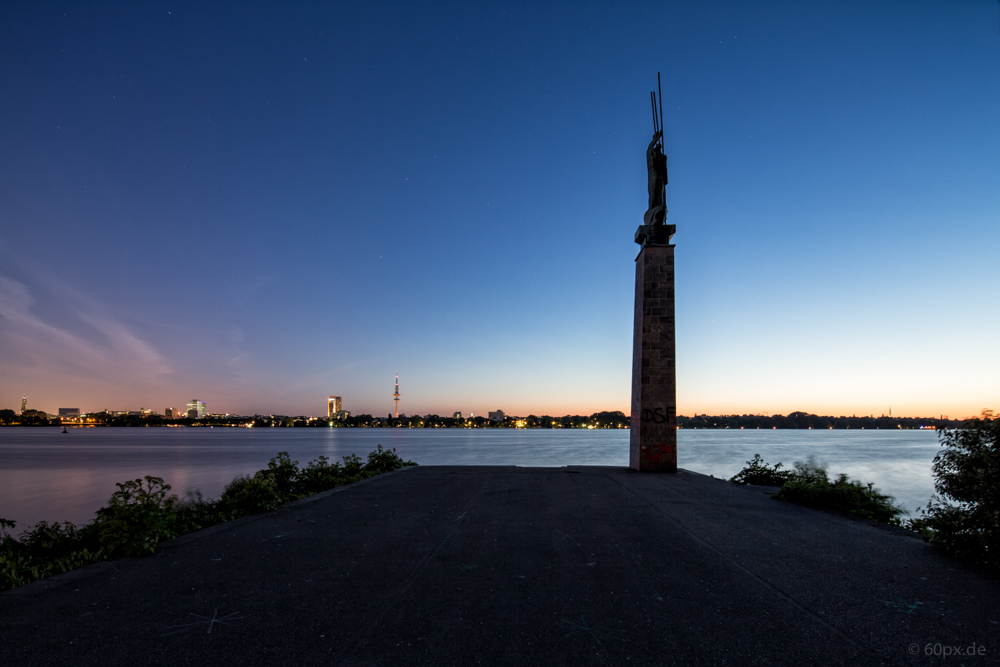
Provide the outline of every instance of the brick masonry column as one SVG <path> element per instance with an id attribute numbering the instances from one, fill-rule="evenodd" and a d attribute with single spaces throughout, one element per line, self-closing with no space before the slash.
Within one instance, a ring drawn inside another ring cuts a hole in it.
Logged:
<path id="1" fill-rule="evenodd" d="M 630 467 L 643 472 L 677 472 L 676 427 L 676 374 L 674 288 L 674 245 L 651 245 L 642 247 L 636 260 L 636 280 L 633 353 L 630 448 Z"/>

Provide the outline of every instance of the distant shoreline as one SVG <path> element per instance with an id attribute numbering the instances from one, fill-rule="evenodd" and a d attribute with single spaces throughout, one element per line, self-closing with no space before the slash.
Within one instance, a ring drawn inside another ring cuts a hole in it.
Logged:
<path id="1" fill-rule="evenodd" d="M 449 417 L 434 414 L 407 416 L 401 415 L 382 418 L 367 414 L 352 415 L 340 411 L 336 417 L 216 414 L 199 417 L 165 417 L 148 410 L 133 412 L 103 412 L 53 416 L 41 411 L 27 410 L 19 414 L 9 409 L 0 411 L 0 426 L 151 427 L 217 427 L 270 428 L 276 427 L 345 428 L 457 428 L 630 429 L 630 417 L 621 411 L 604 411 L 586 415 L 567 415 L 560 417 L 546 415 L 510 416 L 499 410 L 484 416 L 463 416 L 458 411 Z M 972 419 L 949 419 L 945 414 L 939 417 L 845 416 L 823 416 L 797 411 L 787 415 L 775 414 L 711 415 L 676 416 L 676 426 L 681 429 L 708 429 L 895 430 L 934 430 L 960 428 Z"/>
<path id="2" fill-rule="evenodd" d="M 23 428 L 62 428 L 82 430 L 87 429 L 122 428 L 247 428 L 249 427 L 225 424 L 205 425 L 164 424 L 158 425 L 120 425 L 57 424 L 53 425 L 25 425 Z M 744 427 L 732 428 L 728 426 L 686 427 L 678 426 L 678 430 L 885 430 L 889 431 L 906 430 L 943 430 L 932 426 L 885 428 L 876 427 L 844 428 L 826 427 L 822 428 L 802 427 Z M 564 430 L 564 427 L 504 427 L 472 426 L 470 427 L 431 427 L 455 430 L 462 429 L 471 430 L 475 429 L 506 428 L 513 430 Z M 396 426 L 332 426 L 328 428 L 344 428 L 355 429 L 360 428 L 405 429 L 426 427 Z M 577 430 L 628 430 L 628 428 L 608 427 L 599 429 L 574 429 Z M 20 424 L 0 426 L 0 428 L 22 428 Z M 258 427 L 262 428 L 281 428 L 279 427 Z"/>

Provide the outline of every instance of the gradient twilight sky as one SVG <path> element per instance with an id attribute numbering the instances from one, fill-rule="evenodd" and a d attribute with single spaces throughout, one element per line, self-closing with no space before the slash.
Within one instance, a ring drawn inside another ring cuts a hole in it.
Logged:
<path id="1" fill-rule="evenodd" d="M 645 147 L 652 133 L 648 94 L 662 70 L 671 222 L 677 225 L 678 413 L 791 412 L 966 416 L 1000 406 L 1000 26 L 997 1 L 542 3 L 1 2 L 0 13 L 0 408 L 19 408 L 22 393 L 34 409 L 157 409 L 203 399 L 211 412 L 322 414 L 327 394 L 342 395 L 345 410 L 384 415 L 392 410 L 393 373 L 400 371 L 402 413 L 580 414 L 629 409 L 635 245 L 631 239 L 646 207 Z"/>

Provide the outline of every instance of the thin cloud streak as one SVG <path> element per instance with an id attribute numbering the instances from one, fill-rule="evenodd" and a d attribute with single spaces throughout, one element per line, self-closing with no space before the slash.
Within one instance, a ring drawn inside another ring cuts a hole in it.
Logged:
<path id="1" fill-rule="evenodd" d="M 71 312 L 96 335 L 93 340 L 50 323 L 34 312 L 36 300 L 26 285 L 12 278 L 0 275 L 0 338 L 3 342 L 4 353 L 0 358 L 0 368 L 5 376 L 45 375 L 72 376 L 89 381 L 98 380 L 115 381 L 124 376 L 154 381 L 159 377 L 171 373 L 172 369 L 157 350 L 123 323 L 100 313 L 98 305 L 90 313 L 75 308 Z"/>

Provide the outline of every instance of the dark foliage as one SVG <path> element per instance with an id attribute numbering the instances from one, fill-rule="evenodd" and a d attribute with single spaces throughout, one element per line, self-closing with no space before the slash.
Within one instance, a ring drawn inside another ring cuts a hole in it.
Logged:
<path id="1" fill-rule="evenodd" d="M 798 411 L 785 415 L 696 415 L 692 417 L 678 415 L 677 420 L 679 428 L 709 429 L 884 429 L 954 428 L 961 425 L 963 421 L 929 417 L 921 418 L 874 416 L 821 416 Z"/>
<path id="2" fill-rule="evenodd" d="M 1000 418 L 995 418 L 987 410 L 982 417 L 963 428 L 941 432 L 940 439 L 943 448 L 934 459 L 935 489 L 939 495 L 930 502 L 919 518 L 911 522 L 911 527 L 922 531 L 932 543 L 958 558 L 987 567 L 1000 568 Z"/>
<path id="3" fill-rule="evenodd" d="M 795 462 L 791 477 L 774 497 L 807 506 L 838 511 L 851 515 L 884 523 L 899 523 L 898 517 L 903 513 L 903 509 L 895 505 L 893 497 L 882 493 L 872 485 L 849 479 L 844 473 L 833 480 L 829 479 L 824 466 L 815 462 L 811 456 L 807 462 Z"/>
<path id="4" fill-rule="evenodd" d="M 42 521 L 15 538 L 7 532 L 16 527 L 13 521 L 0 519 L 0 591 L 16 587 L 101 560 L 129 556 L 144 556 L 154 553 L 159 543 L 186 533 L 247 515 L 269 511 L 291 501 L 415 463 L 401 460 L 394 450 L 388 451 L 379 446 L 364 461 L 356 455 L 345 456 L 343 465 L 321 457 L 302 468 L 283 451 L 271 459 L 267 467 L 251 476 L 239 476 L 229 483 L 218 500 L 203 500 L 199 493 L 182 500 L 169 493 L 171 487 L 160 478 L 150 476 L 117 484 L 118 489 L 110 498 L 107 506 L 97 511 L 94 521 L 80 528 L 69 522 L 60 524 Z"/>
<path id="5" fill-rule="evenodd" d="M 96 533 L 97 540 L 104 553 L 110 557 L 150 555 L 154 553 L 158 542 L 176 537 L 174 527 L 176 496 L 167 496 L 171 487 L 162 478 L 147 476 L 146 477 L 117 484 L 119 490 L 112 495 L 107 506 L 98 510 L 95 521 L 82 531 Z"/>
<path id="6" fill-rule="evenodd" d="M 754 458 L 729 481 L 740 484 L 755 484 L 781 487 L 774 497 L 807 506 L 838 511 L 884 523 L 898 523 L 903 510 L 894 504 L 893 497 L 882 493 L 871 485 L 852 480 L 843 474 L 832 480 L 828 477 L 824 464 L 818 464 L 812 456 L 805 462 L 795 462 L 793 470 L 782 470 L 782 463 L 771 466 L 762 460 L 759 454 L 755 454 Z"/>
<path id="7" fill-rule="evenodd" d="M 780 486 L 791 478 L 791 471 L 782 469 L 782 463 L 771 466 L 764 462 L 759 454 L 755 454 L 753 460 L 746 462 L 746 466 L 738 473 L 729 480 L 735 483 L 740 484 L 749 484 L 771 486 Z"/>

